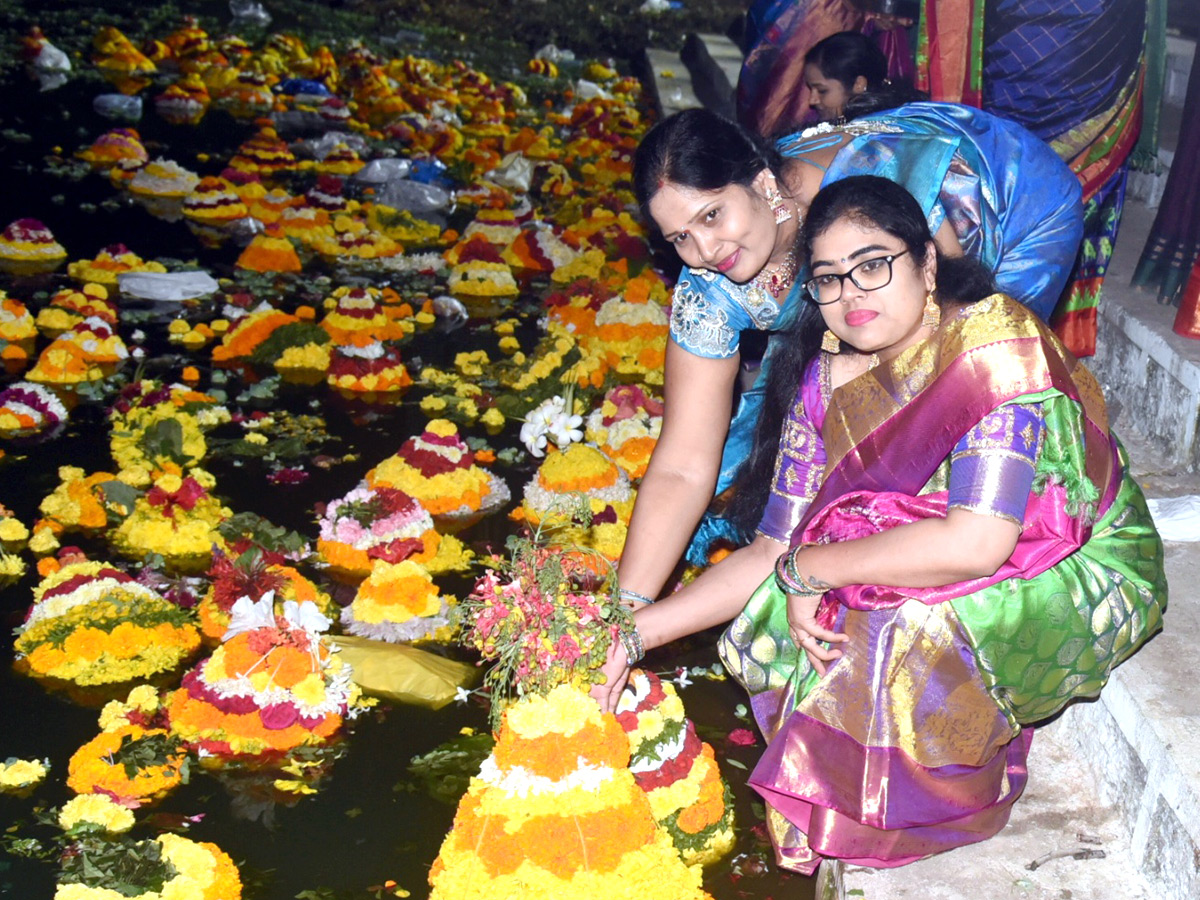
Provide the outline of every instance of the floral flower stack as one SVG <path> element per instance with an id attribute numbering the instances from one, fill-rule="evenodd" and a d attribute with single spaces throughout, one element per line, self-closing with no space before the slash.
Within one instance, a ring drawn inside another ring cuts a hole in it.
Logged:
<path id="1" fill-rule="evenodd" d="M 654 821 L 649 801 L 628 767 L 629 746 L 613 716 L 603 713 L 592 699 L 573 687 L 562 685 L 544 695 L 528 695 L 505 713 L 496 745 L 460 803 L 453 826 L 430 873 L 431 900 L 492 900 L 503 896 L 542 900 L 592 900 L 599 897 L 645 900 L 695 900 L 709 896 L 701 888 L 699 868 L 684 864 L 666 833 Z"/>
<path id="2" fill-rule="evenodd" d="M 662 402 L 650 396 L 638 385 L 620 385 L 607 392 L 601 405 L 592 411 L 587 418 L 585 436 L 587 440 L 593 442 L 632 479 L 637 480 L 644 475 L 661 430 L 663 407 Z"/>
<path id="3" fill-rule="evenodd" d="M 51 437 L 61 429 L 67 420 L 68 412 L 59 399 L 49 390 L 31 382 L 16 382 L 0 390 L 0 438 L 7 439 L 41 437 Z"/>
<path id="4" fill-rule="evenodd" d="M 331 616 L 337 608 L 329 594 L 323 591 L 296 569 L 288 565 L 281 555 L 252 546 L 237 555 L 218 551 L 214 554 L 212 566 L 206 574 L 212 579 L 211 586 L 196 608 L 203 637 L 213 644 L 220 642 L 229 626 L 233 605 L 244 595 L 256 601 L 271 591 L 275 594 L 277 614 L 281 614 L 285 601 L 312 602 L 323 615 Z"/>
<path id="5" fill-rule="evenodd" d="M 652 673 L 635 669 L 617 707 L 617 719 L 628 734 L 631 746 L 631 768 L 639 785 L 648 795 L 655 819 L 671 836 L 683 859 L 689 864 L 709 865 L 729 852 L 734 842 L 732 796 L 720 774 L 712 747 L 699 738 L 673 685 L 662 681 Z"/>
<path id="6" fill-rule="evenodd" d="M 24 218 L 13 221 L 0 234 L 0 270 L 19 275 L 35 274 L 53 270 L 65 259 L 67 253 L 64 247 L 56 241 L 49 229 L 40 220 Z"/>
<path id="7" fill-rule="evenodd" d="M 564 449 L 550 452 L 531 481 L 526 484 L 522 505 L 511 513 L 511 517 L 534 525 L 546 521 L 571 528 L 565 539 L 598 552 L 610 560 L 618 559 L 623 546 L 634 499 L 634 492 L 624 471 L 594 446 L 573 442 Z M 582 517 L 569 515 L 571 504 L 567 497 L 580 494 L 587 500 L 589 514 Z"/>
<path id="8" fill-rule="evenodd" d="M 33 675 L 87 686 L 122 683 L 170 672 L 184 665 L 200 646 L 199 634 L 188 613 L 104 562 L 72 562 L 51 573 L 34 590 L 34 602 L 18 632 L 15 644 L 19 665 Z"/>
<path id="9" fill-rule="evenodd" d="M 338 734 L 346 718 L 355 716 L 364 705 L 357 687 L 351 681 L 350 670 L 321 637 L 331 623 L 312 603 L 297 604 L 288 600 L 280 617 L 275 614 L 274 597 L 270 592 L 256 602 L 245 596 L 235 603 L 222 645 L 184 677 L 182 687 L 170 694 L 165 704 L 171 731 L 198 750 L 202 757 L 265 759 L 284 755 L 302 746 L 321 746 Z"/>
<path id="10" fill-rule="evenodd" d="M 475 464 L 474 454 L 460 437 L 456 425 L 445 419 L 430 420 L 423 434 L 407 440 L 396 454 L 384 460 L 365 475 L 368 485 L 373 488 L 386 487 L 396 488 L 417 499 L 431 514 L 441 530 L 461 528 L 498 509 L 510 499 L 510 492 L 502 480 Z"/>
<path id="11" fill-rule="evenodd" d="M 376 559 L 369 575 L 359 586 L 353 602 L 342 610 L 341 620 L 346 632 L 368 638 L 395 643 L 433 638 L 448 639 L 451 635 L 450 620 L 452 597 L 439 595 L 439 589 L 424 566 L 409 559 L 395 564 Z"/>
<path id="12" fill-rule="evenodd" d="M 356 584 L 371 574 L 376 560 L 394 564 L 406 561 L 420 563 L 432 572 L 443 572 L 460 565 L 463 552 L 462 543 L 452 536 L 439 534 L 427 508 L 403 491 L 389 487 L 369 488 L 364 482 L 343 496 L 329 503 L 319 521 L 318 554 L 329 568 L 330 575 L 340 581 Z"/>
<path id="13" fill-rule="evenodd" d="M 109 841 L 100 837 L 91 837 L 73 843 L 74 853 L 65 854 L 54 896 L 55 900 L 161 900 L 168 897 L 177 900 L 239 900 L 243 888 L 236 866 L 227 854 L 214 844 L 194 841 L 174 833 L 164 833 L 153 839 Z M 123 890 L 119 892 L 108 886 L 119 882 Z"/>
<path id="14" fill-rule="evenodd" d="M 112 544 L 123 556 L 140 561 L 148 554 L 160 554 L 167 569 L 184 574 L 199 573 L 211 565 L 213 548 L 224 546 L 224 540 L 215 529 L 233 513 L 208 492 L 215 483 L 210 474 L 200 469 L 194 469 L 184 476 L 170 472 L 159 475 L 144 496 L 137 498 L 133 510 L 111 535 Z"/>

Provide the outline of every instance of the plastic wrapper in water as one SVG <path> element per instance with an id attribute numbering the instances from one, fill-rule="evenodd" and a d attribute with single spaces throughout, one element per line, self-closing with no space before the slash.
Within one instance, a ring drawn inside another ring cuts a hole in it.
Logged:
<path id="1" fill-rule="evenodd" d="M 352 177 L 356 181 L 372 184 L 382 184 L 407 178 L 411 171 L 412 167 L 411 161 L 405 158 L 394 157 L 374 159 L 369 162 Z"/>
<path id="2" fill-rule="evenodd" d="M 365 155 L 369 150 L 366 140 L 361 135 L 347 132 L 329 131 L 320 137 L 302 140 L 298 142 L 301 148 L 317 159 L 324 160 L 338 145 L 345 145 L 360 155 Z M 373 160 L 368 166 L 375 162 L 383 160 Z"/>
<path id="3" fill-rule="evenodd" d="M 255 0 L 230 0 L 229 7 L 231 13 L 238 24 L 256 25 L 262 27 L 268 26 L 272 20 L 271 15 L 267 12 L 262 3 Z"/>
<path id="4" fill-rule="evenodd" d="M 278 93 L 291 96 L 300 95 L 323 97 L 333 96 L 324 83 L 310 79 L 288 78 L 280 82 L 276 89 Z"/>
<path id="5" fill-rule="evenodd" d="M 433 311 L 436 316 L 454 321 L 466 321 L 469 316 L 464 304 L 458 299 L 448 295 L 441 295 L 431 299 Z"/>
<path id="6" fill-rule="evenodd" d="M 447 188 L 453 187 L 454 183 L 448 174 L 446 165 L 439 159 L 431 157 L 412 161 L 412 173 L 410 177 L 413 181 L 437 185 Z"/>
<path id="7" fill-rule="evenodd" d="M 96 113 L 109 119 L 118 120 L 137 121 L 141 119 L 143 110 L 143 102 L 141 96 L 130 96 L 119 93 L 100 94 L 93 99 L 93 108 Z"/>
<path id="8" fill-rule="evenodd" d="M 218 282 L 205 271 L 189 271 L 187 272 L 165 273 L 135 272 L 118 274 L 119 291 L 125 295 L 144 299 L 164 301 L 181 301 L 211 294 L 219 288 Z"/>
<path id="9" fill-rule="evenodd" d="M 372 640 L 357 636 L 339 635 L 329 638 L 352 671 L 352 678 L 367 695 L 437 709 L 442 708 L 455 698 L 457 689 L 470 683 L 479 671 L 472 665 L 455 661 L 406 645 Z"/>
<path id="10" fill-rule="evenodd" d="M 444 189 L 435 185 L 416 182 L 409 180 L 390 181 L 376 192 L 377 202 L 399 210 L 408 210 L 418 215 L 425 213 L 434 213 L 450 210 L 453 205 L 453 195 Z"/>
<path id="11" fill-rule="evenodd" d="M 535 167 L 532 161 L 519 152 L 513 152 L 504 157 L 499 166 L 487 174 L 488 180 L 508 189 L 524 192 L 529 192 Z"/>
<path id="12" fill-rule="evenodd" d="M 611 95 L 596 83 L 583 79 L 579 79 L 576 83 L 574 87 L 576 98 L 583 101 L 598 99 L 606 100 L 611 99 Z"/>
<path id="13" fill-rule="evenodd" d="M 556 64 L 565 61 L 572 61 L 576 58 L 572 50 L 566 49 L 560 49 L 555 44 L 551 43 L 544 46 L 534 54 L 534 58 L 547 60 Z"/>
<path id="14" fill-rule="evenodd" d="M 237 219 L 225 226 L 224 230 L 239 243 L 246 244 L 257 234 L 266 230 L 263 221 L 250 216 Z"/>
<path id="15" fill-rule="evenodd" d="M 32 61 L 33 70 L 38 80 L 41 91 L 53 90 L 64 85 L 72 68 L 69 56 L 63 51 L 47 41 L 43 41 L 37 56 Z"/>

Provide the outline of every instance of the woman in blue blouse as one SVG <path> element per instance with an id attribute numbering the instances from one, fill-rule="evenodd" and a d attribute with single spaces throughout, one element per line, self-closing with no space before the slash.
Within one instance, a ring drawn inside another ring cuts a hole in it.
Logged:
<path id="1" fill-rule="evenodd" d="M 659 594 L 715 494 L 727 490 L 749 451 L 761 401 L 762 378 L 743 396 L 731 424 L 741 331 L 752 329 L 779 333 L 790 324 L 801 304 L 795 243 L 808 205 L 821 186 L 853 174 L 878 174 L 904 185 L 919 200 L 940 250 L 948 256 L 972 255 L 991 270 L 999 288 L 1048 318 L 1074 263 L 1083 224 L 1079 183 L 1049 147 L 1018 126 L 975 109 L 942 103 L 912 103 L 835 128 L 823 125 L 770 146 L 733 123 L 703 109 L 686 110 L 662 121 L 645 136 L 635 159 L 634 183 L 642 209 L 686 264 L 674 292 L 665 377 L 665 412 L 662 433 L 639 493 L 620 566 L 620 581 L 626 599 L 648 601 Z M 732 532 L 724 520 L 707 517 L 692 543 L 691 561 L 700 562 L 713 537 L 749 538 Z M 775 347 L 769 342 L 763 365 L 765 373 Z"/>

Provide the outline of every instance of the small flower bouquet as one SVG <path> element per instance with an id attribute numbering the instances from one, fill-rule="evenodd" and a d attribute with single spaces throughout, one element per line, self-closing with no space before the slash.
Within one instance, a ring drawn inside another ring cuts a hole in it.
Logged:
<path id="1" fill-rule="evenodd" d="M 181 667 L 199 647 L 199 634 L 188 613 L 106 563 L 74 561 L 48 576 L 34 589 L 34 603 L 18 631 L 15 646 L 21 664 L 33 675 L 86 685 L 114 684 L 146 678 Z"/>
<path id="2" fill-rule="evenodd" d="M 34 366 L 27 374 L 28 380 L 41 383 L 69 387 L 106 378 L 112 375 L 129 354 L 124 342 L 111 325 L 98 318 L 92 317 L 79 322 L 58 337 L 43 350 Z"/>
<path id="3" fill-rule="evenodd" d="M 610 560 L 618 559 L 624 543 L 635 494 L 624 471 L 594 446 L 573 442 L 564 449 L 550 452 L 534 477 L 526 484 L 522 504 L 510 513 L 511 518 L 533 525 L 546 522 L 568 529 L 563 538 L 568 542 L 594 550 Z M 588 514 L 585 520 L 571 514 L 573 507 L 566 497 L 582 495 L 586 502 Z"/>
<path id="4" fill-rule="evenodd" d="M 349 395 L 370 394 L 388 394 L 404 390 L 412 384 L 412 378 L 408 373 L 399 350 L 394 345 L 373 341 L 363 346 L 347 345 L 334 348 L 331 352 L 326 377 L 327 384 L 339 391 Z"/>
<path id="5" fill-rule="evenodd" d="M 125 839 L 111 840 L 99 837 L 87 837 L 73 842 L 65 853 L 53 900 L 240 900 L 242 889 L 240 875 L 231 858 L 214 844 L 194 841 L 173 833 L 165 833 L 154 839 L 137 841 Z"/>
<path id="6" fill-rule="evenodd" d="M 225 334 L 220 344 L 213 348 L 212 358 L 216 364 L 250 357 L 258 347 L 270 337 L 277 329 L 300 321 L 296 316 L 271 308 L 267 308 L 253 312 L 239 320 L 236 325 Z"/>
<path id="7" fill-rule="evenodd" d="M 285 602 L 283 616 L 275 614 L 274 597 L 270 592 L 255 602 L 244 596 L 232 607 L 230 624 L 221 646 L 184 677 L 182 687 L 170 694 L 165 704 L 171 731 L 206 756 L 223 758 L 281 756 L 301 746 L 317 746 L 329 742 L 340 730 L 345 718 L 356 716 L 364 704 L 349 668 L 321 637 L 331 623 L 310 603 Z"/>
<path id="8" fill-rule="evenodd" d="M 427 569 L 419 563 L 407 560 L 394 564 L 377 559 L 368 577 L 361 583 L 351 604 L 342 610 L 341 620 L 346 632 L 368 638 L 395 643 L 433 638 L 448 639 L 451 635 L 450 620 L 452 597 L 441 596 Z"/>
<path id="9" fill-rule="evenodd" d="M 209 474 L 197 468 L 184 476 L 168 472 L 159 476 L 144 496 L 137 497 L 132 511 L 110 535 L 113 547 L 125 557 L 135 560 L 142 560 L 149 554 L 157 554 L 162 557 L 165 565 L 175 572 L 190 574 L 201 572 L 211 564 L 213 548 L 224 546 L 224 540 L 216 528 L 233 513 L 208 491 L 215 483 Z"/>
<path id="10" fill-rule="evenodd" d="M 329 311 L 319 325 L 329 336 L 331 341 L 338 346 L 366 346 L 379 341 L 393 341 L 401 339 L 415 331 L 415 325 L 406 317 L 412 315 L 411 307 L 404 304 L 385 304 L 382 290 L 368 287 L 340 287 L 325 301 Z"/>
<path id="11" fill-rule="evenodd" d="M 512 698 L 534 693 L 544 695 L 561 683 L 584 688 L 598 680 L 610 643 L 615 640 L 630 615 L 617 600 L 610 577 L 611 567 L 606 561 L 550 540 L 549 535 L 559 538 L 555 528 L 536 528 L 530 537 L 509 537 L 509 559 L 486 571 L 459 607 L 463 643 L 479 651 L 484 660 L 494 662 L 484 679 L 491 692 L 493 725 Z M 587 510 L 579 504 L 578 516 L 587 517 Z"/>
<path id="12" fill-rule="evenodd" d="M 713 749 L 697 736 L 694 725 L 685 715 L 683 705 L 673 686 L 652 673 L 635 669 L 617 707 L 617 719 L 628 734 L 631 747 L 630 767 L 639 785 L 647 793 L 655 819 L 671 836 L 684 861 L 690 865 L 709 865 L 728 853 L 734 842 L 732 796 L 719 771 Z"/>

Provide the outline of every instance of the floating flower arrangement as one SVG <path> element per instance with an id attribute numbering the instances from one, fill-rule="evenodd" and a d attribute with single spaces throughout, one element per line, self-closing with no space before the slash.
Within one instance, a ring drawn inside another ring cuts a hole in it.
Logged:
<path id="1" fill-rule="evenodd" d="M 35 383 L 22 381 L 11 384 L 0 391 L 0 437 L 11 439 L 53 436 L 67 421 L 68 412 L 57 396 L 47 389 Z"/>
<path id="2" fill-rule="evenodd" d="M 152 840 L 116 842 L 94 840 L 79 843 L 73 855 L 65 855 L 53 900 L 216 900 L 239 900 L 242 890 L 241 879 L 236 866 L 227 854 L 214 844 L 195 841 L 174 833 L 165 833 Z M 122 883 L 123 891 L 116 891 L 108 885 Z"/>
<path id="3" fill-rule="evenodd" d="M 585 436 L 587 440 L 596 444 L 602 452 L 622 468 L 631 479 L 639 479 L 644 475 L 661 430 L 663 407 L 662 402 L 650 396 L 638 385 L 621 385 L 607 392 L 601 405 L 592 411 L 587 418 Z"/>
<path id="4" fill-rule="evenodd" d="M 165 266 L 155 261 L 145 261 L 122 244 L 118 243 L 102 248 L 92 260 L 79 260 L 68 264 L 68 274 L 78 282 L 99 284 L 109 288 L 115 288 L 118 283 L 118 275 L 128 272 L 145 272 L 162 273 L 166 272 Z"/>
<path id="5" fill-rule="evenodd" d="M 112 546 L 129 559 L 142 560 L 149 554 L 160 555 L 168 569 L 176 573 L 197 574 L 211 566 L 213 550 L 224 546 L 224 540 L 216 528 L 233 513 L 208 491 L 214 484 L 211 476 L 198 468 L 183 476 L 169 472 L 159 476 L 147 492 L 135 501 L 133 510 L 110 535 Z"/>
<path id="6" fill-rule="evenodd" d="M 700 871 L 683 863 L 667 834 L 656 825 L 647 799 L 628 768 L 629 746 L 614 718 L 576 688 L 561 685 L 548 693 L 526 696 L 505 713 L 494 750 L 460 802 L 453 826 L 430 872 L 431 900 L 470 900 L 501 897 L 552 897 L 558 900 L 588 900 L 601 897 L 647 900 L 697 900 L 708 896 L 701 888 Z"/>
<path id="7" fill-rule="evenodd" d="M 278 554 L 268 553 L 256 547 L 235 555 L 219 552 L 214 555 L 213 565 L 206 574 L 211 580 L 211 585 L 196 607 L 198 621 L 204 638 L 215 644 L 223 638 L 230 624 L 232 608 L 238 599 L 246 595 L 256 601 L 270 592 L 275 598 L 277 614 L 282 614 L 283 604 L 289 601 L 297 603 L 312 602 L 323 616 L 333 616 L 337 609 L 330 595 L 293 567 L 285 564 Z"/>
<path id="8" fill-rule="evenodd" d="M 352 603 L 341 611 L 341 623 L 348 633 L 372 639 L 396 643 L 428 639 L 449 640 L 452 634 L 450 623 L 452 597 L 441 595 L 428 570 L 419 563 L 408 559 L 398 563 L 375 560 L 369 575 L 359 585 Z"/>
<path id="9" fill-rule="evenodd" d="M 709 865 L 729 852 L 734 842 L 732 797 L 721 776 L 711 746 L 700 740 L 673 686 L 652 673 L 635 669 L 616 709 L 617 719 L 628 734 L 631 746 L 631 769 L 639 785 L 647 793 L 655 819 L 671 836 L 684 861 L 690 865 Z"/>
<path id="10" fill-rule="evenodd" d="M 138 132 L 132 128 L 116 128 L 100 136 L 88 147 L 77 152 L 76 156 L 86 161 L 96 169 L 108 169 L 122 161 L 128 160 L 142 164 L 149 163 L 149 157 Z"/>
<path id="11" fill-rule="evenodd" d="M 67 254 L 65 248 L 55 240 L 49 229 L 41 221 L 31 218 L 23 218 L 11 222 L 0 234 L 0 269 L 16 274 L 34 274 L 51 270 L 59 265 Z"/>
<path id="12" fill-rule="evenodd" d="M 435 522 L 460 527 L 503 506 L 511 497 L 506 484 L 490 472 L 475 464 L 475 455 L 459 436 L 457 427 L 446 419 L 433 419 L 420 435 L 407 440 L 396 454 L 386 459 L 367 473 L 366 482 L 372 488 L 389 487 L 397 489 L 417 499 L 433 516 Z"/>
<path id="13" fill-rule="evenodd" d="M 147 728 L 132 723 L 104 731 L 78 749 L 69 760 L 67 785 L 78 794 L 104 793 L 123 805 L 134 807 L 147 805 L 162 799 L 182 783 L 186 783 L 189 773 L 187 749 L 165 729 Z"/>
<path id="14" fill-rule="evenodd" d="M 158 198 L 173 199 L 181 199 L 192 193 L 200 182 L 200 176 L 173 161 L 159 158 L 139 169 L 127 185 L 128 190 L 134 194 Z"/>
<path id="15" fill-rule="evenodd" d="M 275 614 L 273 596 L 269 594 L 254 602 L 244 597 L 232 606 L 230 625 L 219 648 L 184 677 L 182 687 L 169 695 L 165 707 L 172 731 L 204 755 L 225 758 L 282 755 L 299 747 L 323 745 L 339 732 L 345 718 L 355 716 L 361 707 L 360 693 L 351 680 L 350 671 L 320 636 L 331 624 L 312 604 L 286 603 L 282 617 Z"/>
<path id="16" fill-rule="evenodd" d="M 369 575 L 375 562 L 379 560 L 396 563 L 408 560 L 440 568 L 435 562 L 444 539 L 436 530 L 431 515 L 417 500 L 400 490 L 388 487 L 369 488 L 364 482 L 344 496 L 329 503 L 319 521 L 319 537 L 315 548 L 335 578 L 356 583 Z"/>
<path id="17" fill-rule="evenodd" d="M 15 647 L 21 666 L 33 675 L 83 685 L 100 685 L 128 682 L 175 670 L 185 663 L 199 647 L 199 634 L 188 613 L 104 562 L 71 562 L 45 578 L 34 590 L 35 601 L 17 632 Z"/>

